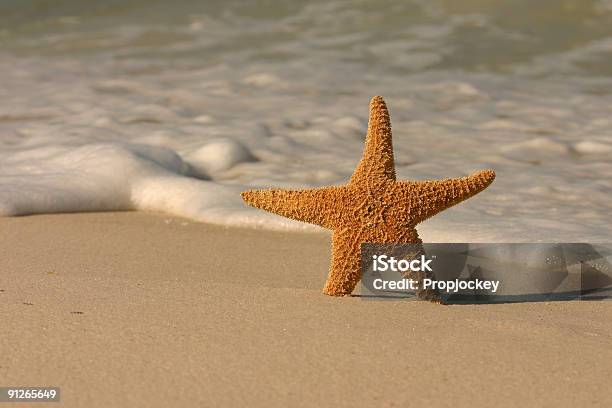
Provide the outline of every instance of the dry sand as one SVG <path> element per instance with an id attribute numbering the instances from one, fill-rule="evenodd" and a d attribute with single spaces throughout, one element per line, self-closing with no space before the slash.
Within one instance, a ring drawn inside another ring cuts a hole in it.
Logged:
<path id="1" fill-rule="evenodd" d="M 50 215 L 0 219 L 0 319 L 0 385 L 60 385 L 63 403 L 35 406 L 102 407 L 287 406 L 436 406 L 448 407 L 517 406 L 526 401 L 531 406 L 609 406 L 612 396 L 612 302 L 568 302 L 440 306 L 422 302 L 392 301 L 365 301 L 359 298 L 331 298 L 321 294 L 329 258 L 329 235 L 323 234 L 276 233 L 211 226 L 161 215 L 137 213 Z"/>

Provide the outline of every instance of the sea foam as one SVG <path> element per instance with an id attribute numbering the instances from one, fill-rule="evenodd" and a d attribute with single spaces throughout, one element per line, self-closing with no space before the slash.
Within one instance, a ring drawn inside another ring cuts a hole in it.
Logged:
<path id="1" fill-rule="evenodd" d="M 347 183 L 361 156 L 367 123 L 368 102 L 373 95 L 384 95 L 392 117 L 394 153 L 398 178 L 416 180 L 460 177 L 482 168 L 494 168 L 498 177 L 486 191 L 420 224 L 418 233 L 427 242 L 610 242 L 612 226 L 612 90 L 609 52 L 612 41 L 612 12 L 597 2 L 577 2 L 569 11 L 551 2 L 534 2 L 527 36 L 523 4 L 482 6 L 479 2 L 463 2 L 461 7 L 443 7 L 435 2 L 398 2 L 397 6 L 374 8 L 358 2 L 289 2 L 280 7 L 262 7 L 241 2 L 161 2 L 152 8 L 148 2 L 125 0 L 125 7 L 83 9 L 77 0 L 67 0 L 54 5 L 51 15 L 14 1 L 0 31 L 0 212 L 4 216 L 58 212 L 125 210 L 157 211 L 217 224 L 291 230 L 318 230 L 244 205 L 239 193 L 246 188 L 309 188 Z M 60 17 L 76 14 L 69 25 Z M 558 42 L 569 35 L 577 42 Z"/>
<path id="2" fill-rule="evenodd" d="M 216 224 L 261 227 L 280 230 L 295 229 L 313 229 L 306 224 L 295 222 L 250 209 L 241 203 L 239 194 L 246 186 L 221 184 L 194 178 L 188 175 L 193 164 L 183 161 L 179 155 L 167 148 L 125 143 L 111 144 L 90 144 L 75 148 L 44 147 L 21 151 L 4 162 L 0 169 L 0 215 L 7 216 L 47 213 L 122 210 L 141 210 L 163 212 Z M 227 165 L 227 159 L 235 164 L 237 159 L 248 157 L 231 155 L 211 156 L 212 166 Z M 202 155 L 196 155 L 199 160 L 195 163 L 202 164 Z"/>

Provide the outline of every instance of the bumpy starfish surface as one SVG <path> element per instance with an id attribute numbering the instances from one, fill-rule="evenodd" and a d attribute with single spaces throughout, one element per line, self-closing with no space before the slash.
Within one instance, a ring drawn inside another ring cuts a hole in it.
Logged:
<path id="1" fill-rule="evenodd" d="M 396 181 L 389 113 L 382 97 L 376 96 L 370 102 L 369 122 L 364 152 L 361 160 L 347 185 L 300 190 L 269 189 L 245 191 L 241 196 L 249 205 L 293 219 L 314 224 L 333 230 L 332 245 L 332 261 L 323 293 L 334 296 L 350 295 L 361 277 L 361 243 L 422 243 L 415 228 L 420 222 L 484 190 L 496 178 L 493 170 L 483 170 L 467 177 L 430 181 Z M 439 298 L 436 292 L 416 291 L 420 297 L 437 302 Z"/>

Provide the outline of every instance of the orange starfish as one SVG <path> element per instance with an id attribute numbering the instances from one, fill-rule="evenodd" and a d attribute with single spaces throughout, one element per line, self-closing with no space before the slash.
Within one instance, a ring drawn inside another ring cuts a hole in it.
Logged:
<path id="1" fill-rule="evenodd" d="M 242 192 L 242 198 L 250 205 L 289 218 L 318 225 L 333 230 L 332 245 L 332 262 L 323 293 L 333 296 L 350 295 L 361 277 L 361 243 L 422 243 L 415 228 L 420 222 L 482 191 L 495 179 L 495 173 L 491 170 L 483 170 L 467 177 L 430 181 L 396 181 L 390 120 L 386 105 L 382 97 L 376 96 L 370 102 L 369 122 L 364 153 L 359 164 L 347 185 L 300 190 L 268 189 Z M 417 291 L 420 297 L 439 302 L 438 293 Z"/>

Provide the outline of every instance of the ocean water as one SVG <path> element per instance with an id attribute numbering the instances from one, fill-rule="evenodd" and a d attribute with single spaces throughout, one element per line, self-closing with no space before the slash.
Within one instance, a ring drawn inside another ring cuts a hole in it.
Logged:
<path id="1" fill-rule="evenodd" d="M 310 187 L 346 183 L 361 156 L 366 127 L 368 102 L 373 95 L 385 95 L 392 119 L 398 177 L 419 180 L 462 176 L 482 168 L 494 168 L 498 178 L 485 192 L 423 223 L 418 231 L 426 242 L 610 241 L 612 205 L 612 1 L 485 1 L 481 0 L 349 1 L 156 1 L 4 0 L 0 4 L 0 216 L 44 213 L 134 209 L 163 212 L 205 222 L 276 229 L 316 229 L 244 206 L 238 192 L 255 187 Z"/>

